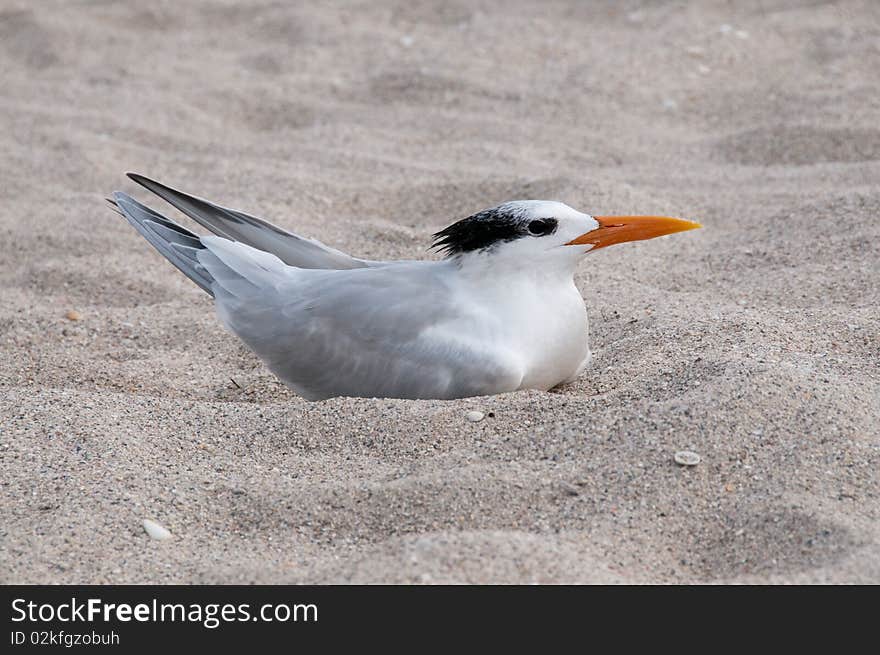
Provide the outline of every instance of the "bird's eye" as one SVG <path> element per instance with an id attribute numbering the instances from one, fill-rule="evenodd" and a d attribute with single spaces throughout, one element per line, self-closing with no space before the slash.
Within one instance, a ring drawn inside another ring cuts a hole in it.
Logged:
<path id="1" fill-rule="evenodd" d="M 557 222 L 555 219 L 538 219 L 531 221 L 528 225 L 528 229 L 530 233 L 537 236 L 541 236 L 549 234 L 556 230 Z"/>

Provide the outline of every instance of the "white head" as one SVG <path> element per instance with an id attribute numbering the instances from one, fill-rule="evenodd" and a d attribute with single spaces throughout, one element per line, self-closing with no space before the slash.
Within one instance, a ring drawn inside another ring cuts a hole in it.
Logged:
<path id="1" fill-rule="evenodd" d="M 448 257 L 459 258 L 463 261 L 475 257 L 490 259 L 493 266 L 509 264 L 518 268 L 555 265 L 572 271 L 583 254 L 599 248 L 627 241 L 646 239 L 700 227 L 697 223 L 675 218 L 651 216 L 610 216 L 596 217 L 582 213 L 560 202 L 537 200 L 525 200 L 508 202 L 465 218 L 436 233 L 433 246 L 445 252 Z"/>

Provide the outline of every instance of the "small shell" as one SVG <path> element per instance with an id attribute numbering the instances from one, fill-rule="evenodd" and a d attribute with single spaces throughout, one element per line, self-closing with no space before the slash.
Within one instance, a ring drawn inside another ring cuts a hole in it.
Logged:
<path id="1" fill-rule="evenodd" d="M 470 410 L 466 415 L 467 419 L 472 422 L 478 422 L 484 419 L 484 413 L 476 410 Z"/>
<path id="2" fill-rule="evenodd" d="M 681 466 L 695 466 L 701 462 L 701 458 L 697 453 L 690 451 L 679 451 L 674 454 L 674 461 Z"/>
<path id="3" fill-rule="evenodd" d="M 149 519 L 143 519 L 143 528 L 151 538 L 159 541 L 170 539 L 172 535 L 167 529 L 158 523 Z"/>
<path id="4" fill-rule="evenodd" d="M 66 318 L 71 321 L 78 321 L 82 319 L 82 315 L 78 311 L 74 310 L 69 310 L 65 315 Z"/>

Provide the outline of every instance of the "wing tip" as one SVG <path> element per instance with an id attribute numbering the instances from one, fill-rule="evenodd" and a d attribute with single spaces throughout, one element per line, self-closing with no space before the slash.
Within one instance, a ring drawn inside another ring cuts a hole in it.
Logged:
<path id="1" fill-rule="evenodd" d="M 131 171 L 127 171 L 125 174 L 128 178 L 140 185 L 146 187 L 149 183 L 155 184 L 159 184 L 143 175 L 136 172 Z"/>
<path id="2" fill-rule="evenodd" d="M 136 183 L 162 198 L 193 218 L 196 218 L 178 204 L 181 198 L 188 201 L 205 203 L 209 205 L 212 204 L 202 199 L 180 191 L 162 183 L 135 172 L 129 171 L 124 174 L 130 179 Z"/>
<path id="3" fill-rule="evenodd" d="M 146 176 L 132 171 L 129 171 L 124 174 L 130 179 L 141 186 L 167 200 L 169 199 L 160 192 L 163 191 L 169 193 L 182 195 L 186 196 L 187 195 L 163 184 Z"/>

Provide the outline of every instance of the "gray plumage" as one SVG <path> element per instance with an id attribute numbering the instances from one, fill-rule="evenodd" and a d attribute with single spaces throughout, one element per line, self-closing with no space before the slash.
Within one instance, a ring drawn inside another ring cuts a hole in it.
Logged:
<path id="1" fill-rule="evenodd" d="M 199 236 L 121 192 L 114 193 L 115 208 L 169 261 L 214 298 L 220 321 L 262 358 L 270 369 L 305 398 L 315 400 L 339 395 L 410 398 L 452 398 L 515 390 L 523 378 L 522 370 L 504 348 L 491 342 L 477 345 L 466 337 L 480 330 L 477 317 L 462 313 L 454 302 L 448 274 L 457 268 L 457 262 L 377 262 L 357 259 L 312 240 L 291 234 L 263 220 L 198 199 L 138 175 L 130 177 L 166 200 L 218 236 Z"/>
<path id="2" fill-rule="evenodd" d="M 202 199 L 182 192 L 135 173 L 129 173 L 128 177 L 165 200 L 214 234 L 275 255 L 286 264 L 301 268 L 332 269 L 336 270 L 368 267 L 377 263 L 355 258 L 318 242 L 286 231 L 266 221 L 233 209 L 224 208 Z"/>

